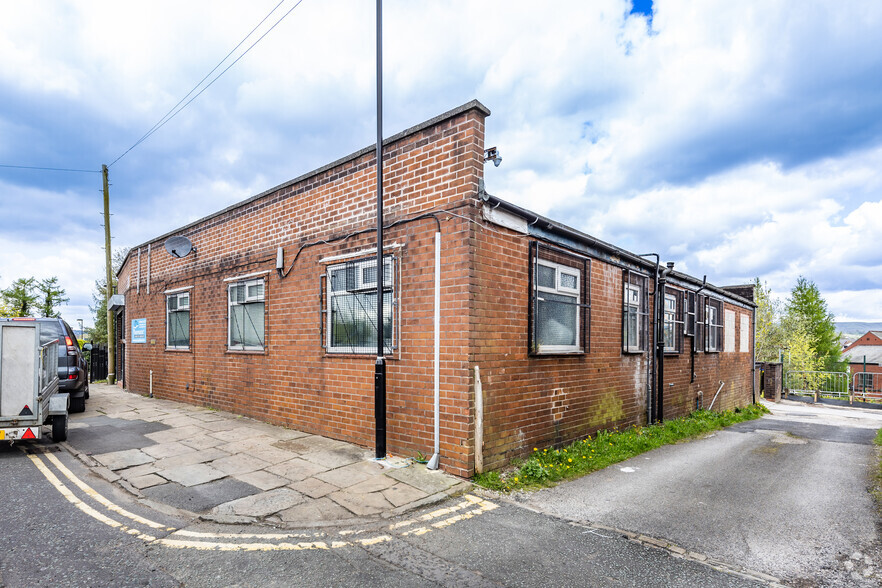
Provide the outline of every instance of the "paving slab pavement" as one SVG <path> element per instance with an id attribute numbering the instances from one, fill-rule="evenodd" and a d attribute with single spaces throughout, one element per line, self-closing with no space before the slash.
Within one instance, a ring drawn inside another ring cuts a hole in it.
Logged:
<path id="1" fill-rule="evenodd" d="M 70 416 L 69 440 L 62 445 L 102 477 L 146 501 L 184 511 L 196 518 L 224 523 L 262 522 L 284 527 L 345 525 L 366 518 L 387 518 L 470 490 L 471 483 L 398 456 L 376 461 L 372 451 L 345 442 L 269 424 L 234 414 L 172 401 L 145 397 L 105 384 L 92 384 L 86 412 Z"/>

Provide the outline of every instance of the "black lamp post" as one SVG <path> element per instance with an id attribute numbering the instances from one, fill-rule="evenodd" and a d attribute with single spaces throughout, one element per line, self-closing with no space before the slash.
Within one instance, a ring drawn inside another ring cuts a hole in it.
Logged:
<path id="1" fill-rule="evenodd" d="M 377 356 L 375 366 L 375 380 L 374 385 L 375 403 L 376 441 L 376 459 L 383 459 L 386 454 L 386 368 L 384 340 L 383 290 L 385 278 L 383 259 L 383 156 L 382 133 L 382 0 L 377 0 L 376 25 L 377 105 L 377 140 L 376 145 L 377 175 L 377 240 L 376 263 L 377 289 Z"/>

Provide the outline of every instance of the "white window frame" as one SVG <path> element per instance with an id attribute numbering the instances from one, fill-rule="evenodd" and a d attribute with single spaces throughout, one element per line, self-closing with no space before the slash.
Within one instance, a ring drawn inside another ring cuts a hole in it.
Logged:
<path id="1" fill-rule="evenodd" d="M 336 296 L 355 293 L 372 293 L 376 296 L 377 279 L 376 264 L 376 257 L 368 258 L 329 265 L 326 269 L 327 294 L 326 299 L 325 349 L 330 354 L 340 354 L 347 355 L 376 353 L 377 346 L 334 345 L 333 334 L 333 301 Z M 394 352 L 398 326 L 398 315 L 395 311 L 396 303 L 396 289 L 395 258 L 391 255 L 384 255 L 383 261 L 384 293 L 389 292 L 391 300 L 388 311 L 384 303 L 384 313 L 389 312 L 391 319 L 391 332 L 387 334 L 384 328 L 384 339 L 388 338 L 391 343 L 391 349 L 384 346 L 388 353 Z M 355 265 L 355 282 L 349 289 L 333 290 L 332 272 L 345 268 L 351 264 Z M 374 279 L 365 281 L 365 272 L 368 268 L 374 270 Z"/>
<path id="2" fill-rule="evenodd" d="M 265 314 L 266 310 L 265 304 L 266 280 L 263 278 L 258 278 L 231 282 L 227 285 L 227 291 L 228 310 L 227 319 L 227 349 L 235 351 L 261 351 L 265 350 L 266 336 Z M 264 303 L 264 313 L 263 332 L 260 337 L 264 344 L 261 345 L 232 345 L 232 315 L 234 306 L 241 306 L 256 303 Z M 231 299 L 231 292 L 239 286 L 244 286 L 245 290 L 245 300 L 240 302 L 238 300 L 234 303 Z M 250 289 L 261 284 L 264 288 L 261 294 L 251 294 Z"/>
<path id="3" fill-rule="evenodd" d="M 665 353 L 675 353 L 679 351 L 677 343 L 678 341 L 677 316 L 677 297 L 674 293 L 664 292 L 664 318 L 663 322 L 664 350 Z M 672 345 L 668 346 L 668 336 L 669 332 L 673 340 Z M 672 309 L 668 306 L 671 302 L 673 303 Z"/>
<path id="4" fill-rule="evenodd" d="M 641 353 L 645 351 L 642 344 L 643 328 L 642 306 L 643 302 L 642 298 L 644 294 L 643 289 L 640 285 L 636 284 L 626 283 L 624 291 L 625 295 L 625 299 L 623 303 L 625 307 L 625 325 L 623 331 L 623 337 L 627 338 L 627 346 L 623 340 L 623 349 L 629 353 Z M 633 313 L 636 318 L 635 328 L 636 332 L 635 341 L 632 342 L 630 337 L 626 337 L 630 324 L 629 316 Z M 636 301 L 632 303 L 631 294 L 636 294 Z"/>
<path id="5" fill-rule="evenodd" d="M 722 302 L 716 299 L 708 297 L 706 301 L 705 314 L 706 333 L 705 352 L 721 352 L 723 348 L 724 327 L 722 321 L 723 307 Z M 713 308 L 713 313 L 710 312 Z"/>
<path id="6" fill-rule="evenodd" d="M 536 353 L 541 354 L 572 353 L 580 353 L 584 351 L 580 344 L 581 314 L 581 298 L 582 272 L 578 269 L 541 258 L 536 260 L 536 270 L 535 280 L 538 302 L 542 302 L 541 293 L 545 292 L 574 298 L 573 303 L 576 307 L 576 323 L 574 329 L 575 345 L 537 345 Z M 540 265 L 555 270 L 555 288 L 539 285 L 539 269 Z M 574 277 L 576 282 L 576 288 L 571 288 L 563 285 L 563 275 Z M 538 333 L 539 327 L 538 323 L 534 328 Z M 538 322 L 538 313 L 534 320 Z"/>
<path id="7" fill-rule="evenodd" d="M 189 350 L 190 346 L 190 329 L 191 295 L 189 291 L 183 291 L 179 292 L 171 293 L 166 294 L 166 349 L 173 350 Z M 174 345 L 170 344 L 170 330 L 172 323 L 172 314 L 176 314 L 185 311 L 188 313 L 188 336 L 186 345 Z M 169 310 L 169 303 L 171 299 L 176 299 L 176 310 Z M 180 302 L 186 297 L 186 304 L 184 307 Z"/>

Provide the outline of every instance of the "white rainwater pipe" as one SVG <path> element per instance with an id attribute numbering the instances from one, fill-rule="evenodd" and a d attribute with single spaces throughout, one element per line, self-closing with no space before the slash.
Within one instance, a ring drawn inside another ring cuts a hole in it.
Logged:
<path id="1" fill-rule="evenodd" d="M 721 391 L 724 386 L 725 385 L 723 381 L 720 381 L 720 386 L 711 403 L 708 409 L 709 411 L 712 410 L 714 404 Z"/>
<path id="2" fill-rule="evenodd" d="M 440 453 L 440 264 L 441 236 L 440 232 L 435 232 L 435 265 L 434 288 L 434 452 L 426 467 L 433 470 L 439 469 Z"/>

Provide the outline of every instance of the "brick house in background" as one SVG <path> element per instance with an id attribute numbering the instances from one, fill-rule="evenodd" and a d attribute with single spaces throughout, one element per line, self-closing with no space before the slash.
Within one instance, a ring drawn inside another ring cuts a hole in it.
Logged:
<path id="1" fill-rule="evenodd" d="M 849 371 L 851 375 L 850 383 L 854 392 L 871 400 L 882 400 L 882 331 L 869 331 L 843 349 L 842 357 L 849 362 Z"/>
<path id="2" fill-rule="evenodd" d="M 370 147 L 132 249 L 119 272 L 119 287 L 126 299 L 119 321 L 123 385 L 134 391 L 221 409 L 370 447 L 374 444 L 373 382 L 376 339 L 376 280 L 383 279 L 387 365 L 387 447 L 393 454 L 431 453 L 433 445 L 434 278 L 436 233 L 440 233 L 440 300 L 441 468 L 466 477 L 481 468 L 497 468 L 539 446 L 576 440 L 601 429 L 684 415 L 700 406 L 707 407 L 719 390 L 713 409 L 740 407 L 753 401 L 753 307 L 751 291 L 720 288 L 628 252 L 492 196 L 484 188 L 484 124 L 490 110 L 475 100 L 384 141 L 385 242 L 383 271 L 378 273 L 375 261 L 375 153 Z M 180 259 L 169 254 L 162 245 L 175 236 L 187 236 L 197 251 Z"/>
<path id="3" fill-rule="evenodd" d="M 847 352 L 858 346 L 882 347 L 882 331 L 869 331 L 850 344 L 843 348 L 843 352 Z"/>

